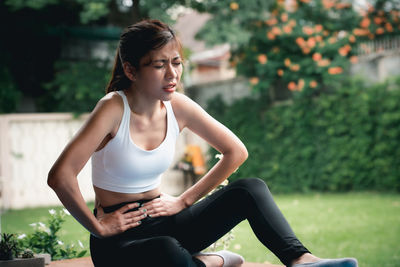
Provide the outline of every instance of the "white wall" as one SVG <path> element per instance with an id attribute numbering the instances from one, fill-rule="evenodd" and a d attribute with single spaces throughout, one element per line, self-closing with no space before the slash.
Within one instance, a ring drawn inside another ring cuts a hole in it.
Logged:
<path id="1" fill-rule="evenodd" d="M 61 204 L 56 195 L 47 185 L 47 175 L 51 167 L 65 146 L 82 125 L 88 115 L 84 115 L 78 119 L 74 119 L 70 113 L 55 113 L 53 114 L 18 114 L 0 115 L 0 208 L 4 209 L 56 205 Z M 206 153 L 206 146 L 201 138 L 195 137 L 190 131 L 184 130 L 179 138 L 175 158 L 175 162 L 165 174 L 162 184 L 162 191 L 176 196 L 183 191 L 184 182 L 182 172 L 171 169 L 182 156 L 187 142 L 201 144 Z M 78 176 L 80 188 L 86 201 L 94 201 L 94 195 L 91 180 L 90 160 Z"/>

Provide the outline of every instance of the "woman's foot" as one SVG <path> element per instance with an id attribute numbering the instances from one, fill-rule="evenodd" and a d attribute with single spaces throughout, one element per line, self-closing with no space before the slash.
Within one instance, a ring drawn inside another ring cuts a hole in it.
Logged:
<path id="1" fill-rule="evenodd" d="M 306 253 L 301 256 L 301 257 L 292 262 L 292 267 L 357 267 L 358 265 L 357 260 L 353 258 L 349 258 L 329 259 L 321 259 L 312 255 L 313 254 Z"/>
<path id="2" fill-rule="evenodd" d="M 223 251 L 212 252 L 198 253 L 194 255 L 194 256 L 200 260 L 208 267 L 239 267 L 244 263 L 244 259 L 241 255 L 225 250 L 221 250 Z"/>
<path id="3" fill-rule="evenodd" d="M 310 253 L 305 253 L 297 259 L 292 262 L 292 265 L 306 263 L 311 263 L 316 262 L 321 260 L 321 259 L 315 256 Z"/>

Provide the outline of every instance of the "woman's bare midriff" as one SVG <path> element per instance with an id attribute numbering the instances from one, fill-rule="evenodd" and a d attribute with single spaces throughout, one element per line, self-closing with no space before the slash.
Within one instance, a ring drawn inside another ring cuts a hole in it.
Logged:
<path id="1" fill-rule="evenodd" d="M 94 190 L 96 195 L 96 206 L 100 205 L 103 207 L 111 206 L 125 202 L 134 202 L 140 200 L 144 200 L 151 199 L 155 198 L 161 194 L 160 188 L 156 188 L 152 190 L 140 193 L 122 193 L 105 190 L 98 187 L 94 186 Z"/>

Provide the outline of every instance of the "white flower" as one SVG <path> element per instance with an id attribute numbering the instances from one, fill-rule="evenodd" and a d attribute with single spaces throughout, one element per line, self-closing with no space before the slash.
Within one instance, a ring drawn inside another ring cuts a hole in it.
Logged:
<path id="1" fill-rule="evenodd" d="M 65 243 L 61 242 L 63 241 L 57 240 L 57 242 L 59 245 L 63 245 Z"/>
<path id="2" fill-rule="evenodd" d="M 53 215 L 57 212 L 53 209 L 50 209 L 49 212 L 52 216 Z"/>
<path id="3" fill-rule="evenodd" d="M 37 226 L 37 223 L 33 223 L 29 224 L 30 226 L 35 227 Z"/>
<path id="4" fill-rule="evenodd" d="M 68 210 L 64 208 L 63 210 L 66 215 L 71 215 L 69 211 Z"/>
<path id="5" fill-rule="evenodd" d="M 235 244 L 234 247 L 235 250 L 240 250 L 241 249 L 241 245 L 239 244 Z"/>
<path id="6" fill-rule="evenodd" d="M 217 154 L 216 153 L 215 158 L 222 159 L 223 157 L 223 155 L 221 154 Z"/>
<path id="7" fill-rule="evenodd" d="M 78 243 L 81 248 L 84 248 L 84 246 L 80 240 L 78 240 Z"/>
<path id="8" fill-rule="evenodd" d="M 24 234 L 22 234 L 17 237 L 18 239 L 22 239 L 26 237 L 28 235 Z"/>
<path id="9" fill-rule="evenodd" d="M 46 227 L 44 223 L 40 222 L 38 223 L 40 227 L 45 228 Z"/>

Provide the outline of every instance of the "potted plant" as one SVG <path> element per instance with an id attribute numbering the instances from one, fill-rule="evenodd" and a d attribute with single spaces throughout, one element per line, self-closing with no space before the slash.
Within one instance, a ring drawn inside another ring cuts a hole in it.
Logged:
<path id="1" fill-rule="evenodd" d="M 25 250 L 21 258 L 18 257 L 20 250 L 13 234 L 2 233 L 0 243 L 0 266 L 5 267 L 44 267 L 45 261 L 44 263 L 44 258 L 33 258 L 33 254 L 29 250 Z"/>

